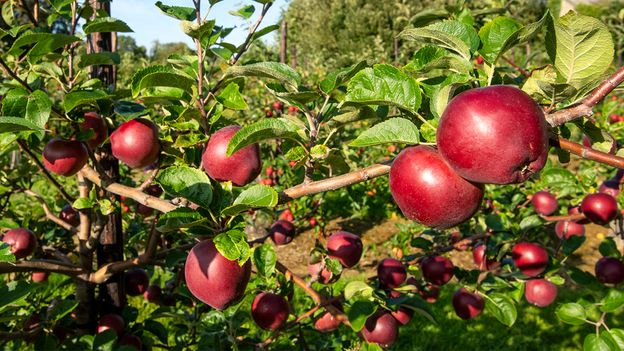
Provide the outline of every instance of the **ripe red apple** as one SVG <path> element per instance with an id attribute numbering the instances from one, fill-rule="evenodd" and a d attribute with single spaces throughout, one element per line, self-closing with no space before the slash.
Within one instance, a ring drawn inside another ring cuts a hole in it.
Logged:
<path id="1" fill-rule="evenodd" d="M 431 303 L 435 303 L 438 299 L 440 294 L 440 290 L 439 286 L 435 285 L 429 283 L 423 286 L 418 288 L 418 293 L 426 302 Z"/>
<path id="2" fill-rule="evenodd" d="M 378 264 L 377 271 L 378 278 L 381 284 L 386 287 L 392 289 L 396 288 L 402 285 L 405 281 L 407 277 L 407 273 L 406 269 L 403 264 L 399 261 L 395 259 L 389 258 L 384 259 Z"/>
<path id="3" fill-rule="evenodd" d="M 276 102 L 273 102 L 272 107 L 274 110 L 281 111 L 283 109 L 283 105 L 282 102 L 278 101 L 274 101 Z"/>
<path id="4" fill-rule="evenodd" d="M 110 313 L 102 316 L 99 321 L 97 327 L 97 333 L 101 333 L 105 331 L 110 329 L 115 331 L 118 336 L 120 336 L 123 334 L 125 323 L 124 319 L 119 315 L 114 313 Z"/>
<path id="5" fill-rule="evenodd" d="M 341 325 L 341 321 L 336 318 L 329 312 L 325 312 L 322 316 L 317 319 L 314 324 L 314 328 L 319 331 L 323 333 L 330 332 L 337 329 Z"/>
<path id="6" fill-rule="evenodd" d="M 62 209 L 58 217 L 74 227 L 79 225 L 80 221 L 79 214 L 70 204 L 66 204 Z"/>
<path id="7" fill-rule="evenodd" d="M 108 136 L 108 128 L 105 121 L 98 113 L 94 112 L 86 112 L 84 115 L 84 120 L 79 127 L 81 132 L 86 132 L 92 129 L 94 134 L 86 142 L 92 150 L 93 149 L 101 145 L 105 141 Z"/>
<path id="8" fill-rule="evenodd" d="M 259 182 L 260 184 L 268 186 L 273 186 L 274 184 L 273 180 L 271 179 L 261 179 Z"/>
<path id="9" fill-rule="evenodd" d="M 289 313 L 289 307 L 287 302 L 282 296 L 272 293 L 262 292 L 255 297 L 251 309 L 252 316 L 257 325 L 266 330 L 275 330 L 282 326 L 283 323 L 287 320 Z"/>
<path id="10" fill-rule="evenodd" d="M 615 198 L 617 198 L 620 192 L 620 183 L 619 179 L 608 179 L 601 184 L 599 188 L 599 192 L 607 194 Z"/>
<path id="11" fill-rule="evenodd" d="M 525 285 L 525 297 L 528 302 L 535 305 L 539 307 L 545 307 L 551 304 L 556 299 L 557 293 L 557 289 L 556 285 L 544 279 L 533 279 L 527 281 Z"/>
<path id="12" fill-rule="evenodd" d="M 260 150 L 258 144 L 249 145 L 239 150 L 230 156 L 226 155 L 228 144 L 232 138 L 242 127 L 236 126 L 229 126 L 219 130 L 213 134 L 207 144 L 202 157 L 203 163 L 203 168 L 210 177 L 218 181 L 230 181 L 237 186 L 243 186 L 254 180 L 260 173 L 262 169 L 260 155 Z"/>
<path id="13" fill-rule="evenodd" d="M 314 227 L 318 225 L 318 223 L 317 219 L 313 217 L 308 220 L 308 224 L 309 223 L 311 227 Z"/>
<path id="14" fill-rule="evenodd" d="M 251 264 L 248 260 L 242 267 L 235 261 L 231 261 L 219 253 L 212 240 L 204 240 L 193 247 L 188 255 L 185 266 L 185 277 L 186 283 L 191 293 L 198 299 L 216 309 L 222 310 L 232 303 L 240 299 L 243 295 L 250 277 L 251 269 Z"/>
<path id="15" fill-rule="evenodd" d="M 454 294 L 452 298 L 452 304 L 454 309 L 457 316 L 464 320 L 474 318 L 480 314 L 484 308 L 484 300 L 479 294 L 475 293 L 471 293 L 464 288 L 459 288 Z"/>
<path id="16" fill-rule="evenodd" d="M 395 311 L 392 311 L 391 314 L 397 321 L 399 324 L 404 325 L 408 324 L 414 314 L 414 310 L 407 307 L 401 306 Z"/>
<path id="17" fill-rule="evenodd" d="M 47 281 L 49 274 L 48 272 L 33 272 L 31 276 L 33 282 L 42 282 Z"/>
<path id="18" fill-rule="evenodd" d="M 156 285 L 149 285 L 147 289 L 144 293 L 144 299 L 149 302 L 156 304 L 160 303 L 162 299 L 162 290 L 160 286 Z"/>
<path id="19" fill-rule="evenodd" d="M 495 269 L 501 264 L 494 259 L 487 259 L 487 246 L 484 244 L 480 244 L 473 248 L 473 258 L 474 262 L 481 271 L 485 271 Z"/>
<path id="20" fill-rule="evenodd" d="M 163 189 L 158 184 L 154 184 L 149 186 L 145 189 L 145 193 L 152 196 L 158 197 L 163 193 Z M 152 215 L 154 211 L 154 209 L 145 205 L 138 203 L 136 208 L 136 212 L 140 214 L 141 216 L 146 217 Z"/>
<path id="21" fill-rule="evenodd" d="M 420 264 L 421 271 L 425 280 L 433 284 L 438 286 L 446 284 L 453 277 L 454 271 L 454 266 L 452 262 L 445 257 L 441 256 L 428 256 L 423 259 Z"/>
<path id="22" fill-rule="evenodd" d="M 142 342 L 141 338 L 135 335 L 127 334 L 120 338 L 118 344 L 120 346 L 125 346 L 133 348 L 139 351 L 142 350 L 143 343 Z"/>
<path id="23" fill-rule="evenodd" d="M 299 110 L 297 107 L 293 106 L 289 106 L 288 109 L 288 114 L 291 115 L 296 115 Z"/>
<path id="24" fill-rule="evenodd" d="M 278 220 L 270 227 L 269 234 L 273 242 L 277 245 L 284 245 L 290 243 L 293 239 L 296 231 L 294 225 L 290 221 L 282 220 Z"/>
<path id="25" fill-rule="evenodd" d="M 548 154 L 548 127 L 542 108 L 527 94 L 514 86 L 497 85 L 465 91 L 454 97 L 447 106 L 440 119 L 437 131 L 437 143 L 440 153 L 459 175 L 469 180 L 480 183 L 506 184 L 523 182 L 543 168 Z"/>
<path id="26" fill-rule="evenodd" d="M 279 219 L 282 220 L 290 221 L 290 222 L 294 221 L 294 217 L 290 209 L 286 209 L 279 215 Z"/>
<path id="27" fill-rule="evenodd" d="M 557 200 L 555 196 L 549 192 L 542 190 L 544 191 L 539 191 L 534 194 L 531 201 L 537 213 L 545 216 L 549 216 L 557 210 L 558 206 Z"/>
<path id="28" fill-rule="evenodd" d="M 35 332 L 35 330 L 41 328 L 41 319 L 38 312 L 33 312 L 29 317 L 24 323 L 23 327 L 23 331 L 27 333 L 34 333 L 27 336 L 26 340 L 30 342 L 34 342 L 37 338 L 40 333 L 40 331 Z"/>
<path id="29" fill-rule="evenodd" d="M 265 173 L 267 177 L 271 177 L 274 173 L 274 169 L 270 166 L 266 168 Z"/>
<path id="30" fill-rule="evenodd" d="M 33 253 L 37 246 L 37 239 L 32 231 L 24 228 L 15 228 L 7 231 L 2 239 L 2 241 L 9 245 L 11 248 L 11 252 L 18 260 L 27 256 Z"/>
<path id="31" fill-rule="evenodd" d="M 620 283 L 624 282 L 624 263 L 618 259 L 613 257 L 601 257 L 597 262 L 595 266 L 595 274 L 597 278 L 601 283 L 606 284 L 612 284 L 616 285 Z"/>
<path id="32" fill-rule="evenodd" d="M 379 346 L 387 347 L 391 346 L 396 340 L 398 336 L 398 324 L 395 318 L 390 313 L 380 310 L 368 318 L 361 332 L 364 340 L 370 343 L 375 343 L 381 345 Z"/>
<path id="33" fill-rule="evenodd" d="M 581 214 L 580 205 L 576 206 L 570 206 L 568 209 L 568 215 L 574 215 Z M 574 221 L 577 223 L 580 224 L 588 224 L 592 222 L 589 219 L 585 218 L 583 219 Z"/>
<path id="34" fill-rule="evenodd" d="M 618 206 L 616 201 L 612 196 L 602 193 L 594 193 L 586 196 L 581 203 L 581 212 L 592 222 L 601 225 L 606 225 L 618 216 Z"/>
<path id="35" fill-rule="evenodd" d="M 514 245 L 512 252 L 512 257 L 515 265 L 524 275 L 532 277 L 538 275 L 544 271 L 548 264 L 549 259 L 548 252 L 541 245 L 527 242 L 521 242 Z"/>
<path id="36" fill-rule="evenodd" d="M 336 280 L 339 277 L 334 277 L 331 271 L 325 267 L 321 270 L 322 262 L 311 264 L 308 265 L 308 271 L 311 277 L 315 280 L 322 284 L 328 284 Z"/>
<path id="37" fill-rule="evenodd" d="M 155 162 L 159 156 L 160 144 L 158 137 L 158 130 L 155 124 L 149 120 L 141 118 L 137 118 L 126 122 L 120 125 L 110 136 L 112 152 L 116 158 L 132 168 L 143 168 Z"/>
<path id="38" fill-rule="evenodd" d="M 445 228 L 452 227 L 470 218 L 477 210 L 483 196 L 483 185 L 471 183 L 457 175 L 436 150 L 428 146 L 417 146 L 404 149 L 394 161 L 390 171 L 390 188 L 392 196 L 405 217 L 430 227 Z"/>
<path id="39" fill-rule="evenodd" d="M 555 230 L 556 234 L 559 238 L 563 238 L 568 239 L 572 236 L 581 236 L 585 235 L 585 229 L 584 225 L 571 221 L 558 221 L 555 226 Z"/>
<path id="40" fill-rule="evenodd" d="M 358 263 L 361 257 L 363 250 L 363 245 L 361 240 L 357 235 L 344 231 L 338 231 L 330 236 L 327 241 L 327 249 L 330 257 L 338 259 L 343 266 L 347 268 L 352 267 Z"/>
<path id="41" fill-rule="evenodd" d="M 149 285 L 149 277 L 148 273 L 144 270 L 140 268 L 134 268 L 125 272 L 124 277 L 124 281 L 126 294 L 132 296 L 136 296 L 141 295 L 145 293 Z"/>
<path id="42" fill-rule="evenodd" d="M 64 140 L 57 138 L 52 138 L 46 145 L 43 150 L 42 156 L 44 165 L 48 171 L 64 176 L 70 176 L 75 174 L 82 169 L 88 160 L 88 153 L 83 144 L 78 141 L 70 140 Z"/>

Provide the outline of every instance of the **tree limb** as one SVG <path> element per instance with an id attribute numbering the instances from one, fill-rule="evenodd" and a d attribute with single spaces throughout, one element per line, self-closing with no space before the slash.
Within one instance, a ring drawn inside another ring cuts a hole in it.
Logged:
<path id="1" fill-rule="evenodd" d="M 624 158 L 599 151 L 582 145 L 563 138 L 558 135 L 551 135 L 550 138 L 552 147 L 553 146 L 569 152 L 582 158 L 619 168 L 624 168 Z"/>

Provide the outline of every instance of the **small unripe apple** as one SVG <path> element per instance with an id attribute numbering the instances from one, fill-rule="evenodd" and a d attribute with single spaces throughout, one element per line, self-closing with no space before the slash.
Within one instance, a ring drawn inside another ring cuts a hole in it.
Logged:
<path id="1" fill-rule="evenodd" d="M 69 204 L 66 204 L 62 209 L 58 217 L 74 227 L 79 225 L 80 221 L 79 213 Z"/>
<path id="2" fill-rule="evenodd" d="M 17 228 L 7 231 L 1 240 L 11 247 L 10 250 L 13 255 L 18 259 L 26 257 L 33 253 L 37 246 L 37 239 L 32 231 L 24 228 Z"/>
<path id="3" fill-rule="evenodd" d="M 252 316 L 257 325 L 266 330 L 275 330 L 282 326 L 283 323 L 287 320 L 289 313 L 289 307 L 287 302 L 282 296 L 272 293 L 262 292 L 255 297 L 251 309 Z"/>
<path id="4" fill-rule="evenodd" d="M 453 277 L 454 271 L 454 266 L 452 262 L 445 257 L 441 256 L 428 256 L 423 259 L 420 264 L 421 271 L 425 280 L 433 284 L 438 286 L 446 284 Z"/>
<path id="5" fill-rule="evenodd" d="M 494 259 L 487 258 L 487 246 L 484 244 L 480 244 L 473 248 L 473 258 L 474 262 L 481 271 L 486 271 L 494 269 L 501 265 L 501 264 Z"/>
<path id="6" fill-rule="evenodd" d="M 527 281 L 525 285 L 525 297 L 528 302 L 539 307 L 545 307 L 551 304 L 556 299 L 557 293 L 557 289 L 556 285 L 544 279 L 533 279 Z"/>
<path id="7" fill-rule="evenodd" d="M 557 200 L 555 196 L 549 192 L 543 190 L 535 193 L 532 198 L 531 201 L 537 213 L 545 216 L 549 216 L 557 210 L 558 206 Z"/>
<path id="8" fill-rule="evenodd" d="M 595 266 L 595 274 L 597 278 L 601 283 L 606 284 L 612 284 L 616 285 L 622 283 L 624 280 L 624 263 L 618 259 L 614 257 L 601 257 L 597 262 Z"/>
<path id="9" fill-rule="evenodd" d="M 555 226 L 555 230 L 556 234 L 559 238 L 563 238 L 568 239 L 572 236 L 581 236 L 585 235 L 585 229 L 584 225 L 571 221 L 558 221 Z"/>
<path id="10" fill-rule="evenodd" d="M 405 281 L 407 277 L 407 273 L 406 269 L 403 264 L 399 261 L 395 259 L 389 258 L 384 259 L 378 264 L 377 271 L 378 278 L 381 284 L 386 287 L 392 289 L 396 288 L 402 285 Z"/>
<path id="11" fill-rule="evenodd" d="M 618 216 L 618 206 L 616 201 L 612 196 L 602 193 L 595 193 L 585 196 L 581 204 L 581 212 L 592 222 L 601 225 L 606 225 Z"/>
<path id="12" fill-rule="evenodd" d="M 461 288 L 455 292 L 452 298 L 452 304 L 454 309 L 457 316 L 464 320 L 470 319 L 474 318 L 480 314 L 484 308 L 484 300 L 479 294 L 475 293 L 471 293 L 464 288 Z"/>
<path id="13" fill-rule="evenodd" d="M 283 220 L 278 220 L 270 227 L 269 234 L 273 242 L 277 245 L 284 245 L 289 243 L 293 240 L 295 233 L 295 228 L 293 224 L 289 221 Z"/>
<path id="14" fill-rule="evenodd" d="M 33 272 L 31 277 L 33 282 L 42 282 L 47 281 L 49 274 L 48 272 Z"/>
<path id="15" fill-rule="evenodd" d="M 396 311 L 392 311 L 391 314 L 397 321 L 399 324 L 404 325 L 408 324 L 414 314 L 414 310 L 407 307 L 400 306 Z"/>
<path id="16" fill-rule="evenodd" d="M 240 266 L 237 261 L 232 261 L 220 254 L 212 240 L 204 240 L 193 247 L 189 253 L 185 265 L 185 280 L 190 292 L 198 299 L 216 309 L 221 310 L 225 309 L 228 305 L 239 300 L 244 294 L 251 272 L 251 264 L 249 260 Z"/>
<path id="17" fill-rule="evenodd" d="M 515 265 L 524 275 L 532 277 L 540 274 L 546 269 L 549 259 L 548 252 L 541 245 L 527 242 L 520 242 L 515 245 L 512 250 L 512 257 Z"/>
<path id="18" fill-rule="evenodd" d="M 111 145 L 113 156 L 127 165 L 132 168 L 143 168 L 151 164 L 157 160 L 160 150 L 160 143 L 158 137 L 158 131 L 156 125 L 148 119 L 138 118 L 126 122 L 120 125 L 110 136 Z"/>
<path id="19" fill-rule="evenodd" d="M 330 257 L 338 259 L 343 266 L 347 268 L 352 267 L 358 263 L 361 257 L 363 250 L 363 245 L 361 239 L 354 234 L 344 231 L 338 231 L 330 236 L 327 241 L 327 249 Z"/>
<path id="20" fill-rule="evenodd" d="M 147 289 L 144 293 L 144 299 L 149 302 L 156 304 L 160 303 L 162 299 L 162 290 L 160 286 L 156 285 L 149 285 Z"/>
<path id="21" fill-rule="evenodd" d="M 542 108 L 527 94 L 514 86 L 502 85 L 495 85 L 464 91 L 452 99 L 441 116 L 437 130 L 437 143 L 440 153 L 459 175 L 469 180 L 480 183 L 506 184 L 524 182 L 532 175 L 540 171 L 545 164 L 548 153 L 548 126 Z"/>
<path id="22" fill-rule="evenodd" d="M 334 277 L 332 272 L 326 267 L 321 268 L 323 264 L 321 261 L 317 263 L 311 264 L 308 265 L 308 271 L 311 277 L 315 280 L 322 284 L 328 284 L 336 280 L 339 277 Z"/>
<path id="23" fill-rule="evenodd" d="M 143 344 L 141 338 L 135 335 L 133 335 L 127 334 L 120 338 L 118 344 L 120 346 L 124 346 L 133 348 L 137 350 L 138 351 L 142 350 Z"/>
<path id="24" fill-rule="evenodd" d="M 144 270 L 140 268 L 134 268 L 125 272 L 124 277 L 124 281 L 126 294 L 132 296 L 136 296 L 141 295 L 145 293 L 149 285 L 149 277 L 148 273 Z"/>
<path id="25" fill-rule="evenodd" d="M 43 150 L 42 157 L 45 168 L 49 171 L 64 176 L 72 176 L 82 169 L 88 160 L 88 153 L 83 144 L 78 141 L 53 138 L 46 145 Z"/>
<path id="26" fill-rule="evenodd" d="M 122 336 L 125 326 L 125 322 L 123 318 L 119 315 L 114 313 L 110 313 L 102 316 L 99 321 L 96 329 L 97 333 L 101 333 L 105 331 L 110 329 L 115 331 L 118 336 Z"/>
<path id="27" fill-rule="evenodd" d="M 242 128 L 238 126 L 228 126 L 217 131 L 211 137 L 202 156 L 203 164 L 203 168 L 210 177 L 218 181 L 230 181 L 237 186 L 243 186 L 254 180 L 260 173 L 262 169 L 261 164 L 259 144 L 248 145 L 229 156 L 226 153 L 231 138 Z"/>
<path id="28" fill-rule="evenodd" d="M 391 346 L 396 340 L 398 336 L 398 324 L 395 318 L 390 313 L 380 310 L 367 319 L 365 324 L 361 331 L 364 340 L 370 343 L 375 343 L 381 345 L 379 346 L 387 347 Z"/>
<path id="29" fill-rule="evenodd" d="M 86 142 L 92 150 L 93 149 L 101 145 L 105 141 L 108 136 L 108 128 L 105 121 L 98 113 L 94 112 L 86 112 L 84 115 L 84 120 L 79 127 L 81 132 L 86 132 L 93 129 L 93 134 Z"/>
<path id="30" fill-rule="evenodd" d="M 427 146 L 417 146 L 404 149 L 397 157 L 391 166 L 389 182 L 392 196 L 405 217 L 430 227 L 434 227 L 443 229 L 452 227 L 469 219 L 477 210 L 483 196 L 483 185 L 471 183 L 458 175 L 448 164 L 434 148 Z"/>

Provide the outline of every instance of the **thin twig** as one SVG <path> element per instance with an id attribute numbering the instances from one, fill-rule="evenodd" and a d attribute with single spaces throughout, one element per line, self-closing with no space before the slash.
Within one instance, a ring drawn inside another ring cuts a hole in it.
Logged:
<path id="1" fill-rule="evenodd" d="M 256 22 L 254 26 L 251 27 L 247 37 L 246 38 L 244 43 L 242 44 L 240 49 L 233 59 L 230 62 L 231 65 L 235 65 L 243 54 L 245 53 L 251 44 L 253 36 L 264 18 L 270 7 L 272 6 L 273 2 L 269 2 L 264 4 L 260 16 Z"/>
<path id="2" fill-rule="evenodd" d="M 60 218 L 51 212 L 50 208 L 45 201 L 42 196 L 29 189 L 23 189 L 24 194 L 34 197 L 41 205 L 47 218 L 58 225 L 67 230 L 73 232 L 71 233 L 75 233 L 79 230 Z"/>

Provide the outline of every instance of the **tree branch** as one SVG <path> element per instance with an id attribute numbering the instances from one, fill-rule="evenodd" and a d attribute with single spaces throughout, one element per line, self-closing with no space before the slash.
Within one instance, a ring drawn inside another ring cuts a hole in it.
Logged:
<path id="1" fill-rule="evenodd" d="M 551 135 L 550 138 L 552 146 L 560 148 L 580 157 L 589 160 L 619 168 L 624 168 L 624 158 L 599 151 L 568 140 L 556 135 Z"/>
<path id="2" fill-rule="evenodd" d="M 230 64 L 235 65 L 240 58 L 247 50 L 251 44 L 252 40 L 251 40 L 256 31 L 264 18 L 270 7 L 272 6 L 273 2 L 269 2 L 264 4 L 260 16 L 254 26 L 250 28 L 249 34 L 246 38 L 244 43 L 241 45 L 240 49 L 233 59 L 231 60 Z"/>
<path id="3" fill-rule="evenodd" d="M 25 189 L 22 191 L 27 195 L 34 197 L 41 205 L 44 211 L 47 218 L 58 225 L 67 230 L 73 232 L 71 233 L 76 233 L 78 230 L 70 224 L 66 222 L 51 212 L 47 204 L 41 195 L 38 194 L 31 190 Z"/>
<path id="4" fill-rule="evenodd" d="M 77 275 L 83 273 L 83 271 L 81 267 L 61 261 L 51 260 L 45 260 L 41 260 L 19 261 L 15 263 L 0 262 L 0 273 L 25 272 L 39 271 L 60 273 L 68 275 Z"/>

